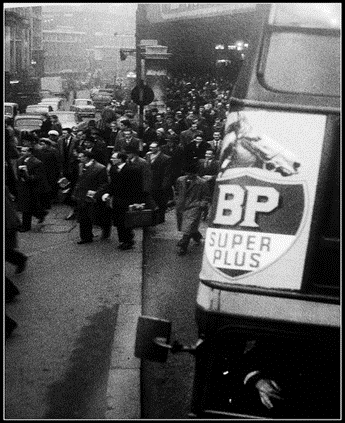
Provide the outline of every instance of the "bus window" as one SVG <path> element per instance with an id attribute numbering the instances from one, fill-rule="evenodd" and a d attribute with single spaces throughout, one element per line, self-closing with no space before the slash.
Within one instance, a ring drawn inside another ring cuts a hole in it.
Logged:
<path id="1" fill-rule="evenodd" d="M 265 52 L 261 64 L 261 71 L 266 85 L 269 90 L 291 93 L 299 93 L 315 95 L 340 96 L 340 9 L 337 15 L 337 7 L 340 8 L 340 4 L 336 7 L 332 4 L 282 4 L 274 8 L 270 19 L 269 38 L 266 42 Z M 310 8 L 313 13 L 310 15 Z"/>
<path id="2" fill-rule="evenodd" d="M 266 62 L 264 75 L 265 81 L 268 87 L 274 90 L 297 93 L 301 93 L 317 95 L 340 96 L 340 38 L 310 34 L 284 33 L 274 33 L 270 40 L 270 44 Z M 298 79 L 295 75 L 299 75 Z"/>
<path id="3" fill-rule="evenodd" d="M 270 20 L 270 24 L 279 26 L 300 27 L 331 29 L 340 29 L 341 3 L 282 3 L 273 5 Z"/>

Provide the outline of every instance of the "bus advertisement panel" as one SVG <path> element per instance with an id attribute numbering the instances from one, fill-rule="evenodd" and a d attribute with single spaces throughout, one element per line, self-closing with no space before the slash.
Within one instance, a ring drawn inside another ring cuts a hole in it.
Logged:
<path id="1" fill-rule="evenodd" d="M 212 210 L 206 236 L 202 268 L 200 275 L 201 280 L 210 280 L 227 284 L 242 284 L 267 288 L 299 290 L 301 286 L 320 163 L 326 120 L 324 115 L 257 110 L 247 110 L 230 113 L 227 122 L 227 128 L 220 158 L 220 169 L 217 180 L 214 206 Z"/>

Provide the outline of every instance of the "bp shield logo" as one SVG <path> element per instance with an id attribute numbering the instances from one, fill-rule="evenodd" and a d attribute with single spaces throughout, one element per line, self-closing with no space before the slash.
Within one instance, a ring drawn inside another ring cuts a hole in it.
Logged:
<path id="1" fill-rule="evenodd" d="M 225 177 L 218 179 L 215 187 L 216 203 L 212 210 L 210 218 L 210 225 L 207 230 L 205 244 L 205 254 L 211 266 L 231 278 L 238 278 L 249 273 L 260 271 L 275 262 L 290 249 L 298 237 L 306 217 L 307 195 L 306 183 L 292 178 L 286 178 L 262 169 L 250 168 L 240 168 L 229 171 Z"/>

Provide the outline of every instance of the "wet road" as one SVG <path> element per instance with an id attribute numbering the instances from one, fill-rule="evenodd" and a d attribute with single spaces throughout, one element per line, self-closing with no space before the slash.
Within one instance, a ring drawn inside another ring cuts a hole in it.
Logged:
<path id="1" fill-rule="evenodd" d="M 176 251 L 176 242 L 180 239 L 180 234 L 176 228 L 175 210 L 171 210 L 167 215 L 165 223 L 154 228 L 149 228 L 150 234 L 146 239 L 145 248 L 144 287 L 143 314 L 172 321 L 172 330 L 171 341 L 178 340 L 187 345 L 194 344 L 197 339 L 197 330 L 194 318 L 198 280 L 201 264 L 203 245 L 197 246 L 190 242 L 189 253 L 185 256 L 177 256 Z M 167 363 L 157 363 L 142 359 L 142 417 L 149 419 L 186 419 L 190 410 L 190 403 L 193 384 L 194 359 L 189 353 L 175 354 L 169 353 Z M 206 227 L 203 223 L 200 231 L 204 234 Z"/>

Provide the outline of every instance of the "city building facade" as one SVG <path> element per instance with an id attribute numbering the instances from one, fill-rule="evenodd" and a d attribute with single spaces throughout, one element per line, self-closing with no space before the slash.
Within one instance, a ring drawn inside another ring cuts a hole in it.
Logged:
<path id="1" fill-rule="evenodd" d="M 19 8 L 5 8 L 5 70 L 12 78 L 21 79 L 24 75 L 38 76 L 42 73 L 43 67 L 42 40 L 42 7 L 21 7 Z"/>
<path id="2" fill-rule="evenodd" d="M 78 44 L 79 61 L 82 65 L 72 65 L 74 56 L 68 57 L 64 56 L 64 68 L 78 69 L 82 68 L 87 71 L 86 81 L 95 81 L 101 79 L 102 84 L 113 84 L 117 80 L 126 79 L 128 73 L 135 71 L 135 55 L 129 55 L 126 60 L 120 60 L 120 49 L 124 48 L 135 49 L 135 16 L 136 4 L 103 4 L 99 9 L 95 10 L 94 6 L 88 3 L 80 5 L 76 4 L 64 5 L 48 5 L 43 7 L 43 22 L 44 46 L 46 53 L 46 76 L 60 68 L 59 63 L 62 57 L 51 43 L 52 32 L 57 31 L 58 28 L 67 27 L 75 32 L 83 32 L 83 42 Z"/>
<path id="3" fill-rule="evenodd" d="M 43 30 L 43 47 L 45 58 L 45 76 L 58 76 L 61 71 L 68 69 L 73 70 L 73 72 L 78 73 L 81 75 L 87 71 L 88 62 L 86 54 L 85 41 L 85 32 L 75 31 L 71 27 L 63 26 L 59 26 L 53 30 Z"/>
<path id="4" fill-rule="evenodd" d="M 26 107 L 27 102 L 36 98 L 38 95 L 40 87 L 40 77 L 43 76 L 44 68 L 44 58 L 42 46 L 42 7 L 27 7 L 5 8 L 4 52 L 5 84 L 5 101 L 18 103 L 22 109 Z"/>
<path id="5" fill-rule="evenodd" d="M 131 51 L 135 49 L 135 36 L 130 34 L 116 34 L 111 45 L 96 45 L 93 50 L 94 50 L 95 66 L 100 69 L 105 83 L 113 84 L 123 82 L 127 77 L 130 72 L 135 72 L 136 62 L 135 54 L 127 54 L 125 60 L 121 60 L 120 50 L 126 50 Z"/>

